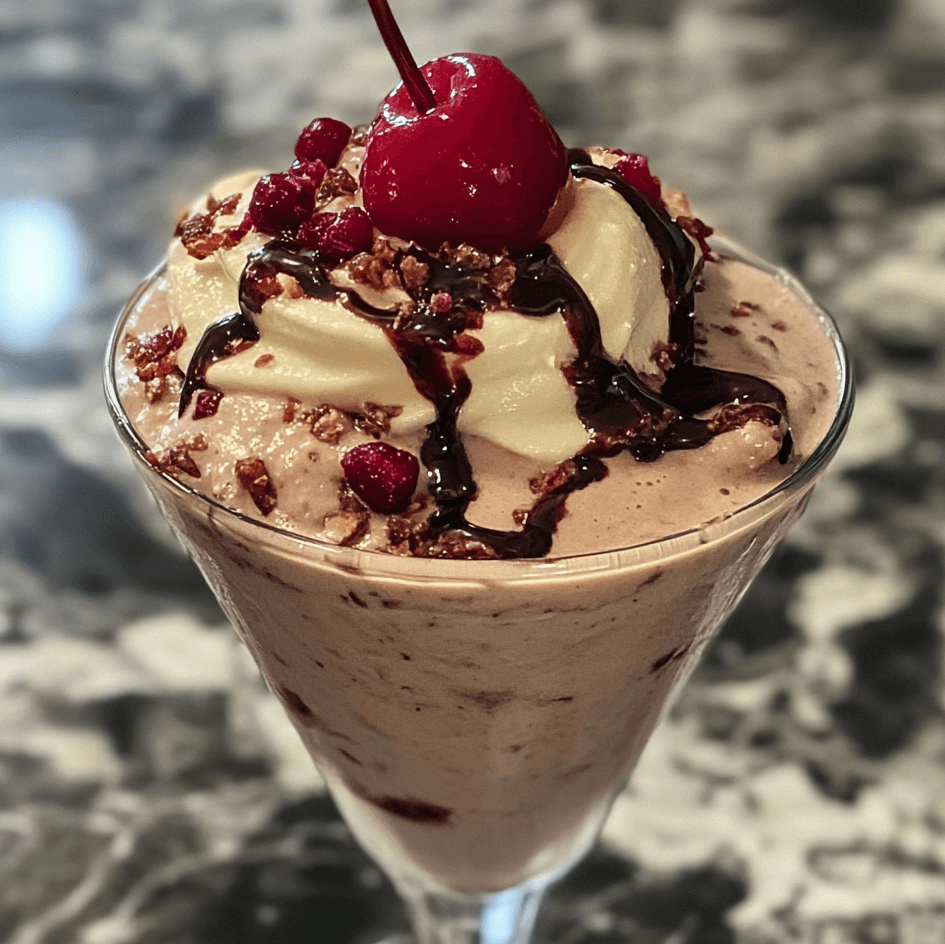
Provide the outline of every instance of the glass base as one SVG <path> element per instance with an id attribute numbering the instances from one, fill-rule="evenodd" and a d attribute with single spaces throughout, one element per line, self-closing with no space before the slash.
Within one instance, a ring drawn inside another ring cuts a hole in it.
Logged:
<path id="1" fill-rule="evenodd" d="M 490 895 L 474 895 L 431 893 L 404 897 L 416 935 L 396 935 L 384 944 L 529 944 L 550 881 L 533 881 L 522 886 Z"/>

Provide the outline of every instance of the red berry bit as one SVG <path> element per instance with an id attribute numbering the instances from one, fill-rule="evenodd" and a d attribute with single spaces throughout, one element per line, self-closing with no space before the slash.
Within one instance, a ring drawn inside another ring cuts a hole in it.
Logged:
<path id="1" fill-rule="evenodd" d="M 410 502 L 417 485 L 419 474 L 419 463 L 414 455 L 384 442 L 373 442 L 357 446 L 347 451 L 340 462 L 348 483 L 357 496 L 375 512 L 389 514 L 404 510 Z"/>
<path id="2" fill-rule="evenodd" d="M 661 190 L 660 179 L 651 174 L 646 156 L 639 154 L 631 154 L 622 158 L 614 167 L 614 171 L 620 175 L 625 181 L 636 189 L 653 204 L 661 204 Z"/>
<path id="3" fill-rule="evenodd" d="M 327 166 L 322 160 L 318 159 L 311 161 L 299 159 L 292 164 L 288 172 L 289 176 L 294 177 L 310 185 L 315 192 L 321 184 L 327 171 Z"/>
<path id="4" fill-rule="evenodd" d="M 453 306 L 453 300 L 451 295 L 446 292 L 438 292 L 431 297 L 430 306 L 435 313 L 445 313 L 450 311 Z"/>
<path id="5" fill-rule="evenodd" d="M 201 390 L 196 397 L 193 418 L 197 420 L 211 417 L 217 413 L 220 401 L 223 395 L 221 391 L 215 389 Z"/>
<path id="6" fill-rule="evenodd" d="M 351 136 L 351 128 L 344 123 L 332 118 L 316 118 L 301 133 L 295 145 L 295 155 L 301 161 L 322 161 L 327 167 L 335 167 Z"/>
<path id="7" fill-rule="evenodd" d="M 258 230 L 269 235 L 278 236 L 294 233 L 300 224 L 309 218 L 313 210 L 317 187 L 306 178 L 286 173 L 274 173 L 263 176 L 254 189 L 248 212 L 251 223 Z"/>
<path id="8" fill-rule="evenodd" d="M 297 241 L 306 247 L 317 251 L 328 260 L 335 261 L 346 260 L 359 253 L 370 251 L 373 241 L 374 229 L 370 219 L 361 207 L 350 207 L 339 213 L 316 213 L 298 229 Z"/>

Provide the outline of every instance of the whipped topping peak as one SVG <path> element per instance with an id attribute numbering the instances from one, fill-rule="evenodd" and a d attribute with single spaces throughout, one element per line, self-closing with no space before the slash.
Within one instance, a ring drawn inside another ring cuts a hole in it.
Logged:
<path id="1" fill-rule="evenodd" d="M 245 350 L 210 364 L 206 371 L 206 383 L 223 392 L 263 394 L 328 404 L 351 412 L 362 409 L 366 400 L 400 409 L 391 426 L 395 435 L 416 432 L 435 420 L 435 405 L 418 389 L 381 322 L 363 317 L 344 304 L 343 297 L 307 297 L 284 279 L 287 289 L 265 300 L 257 320 L 260 340 Z M 472 386 L 456 421 L 460 435 L 478 435 L 516 453 L 555 464 L 583 450 L 591 437 L 575 411 L 575 393 L 562 370 L 577 354 L 564 318 L 532 318 L 495 303 L 465 333 L 474 343 L 451 357 L 466 371 Z M 546 240 L 597 309 L 605 352 L 614 361 L 625 359 L 642 378 L 661 378 L 662 372 L 655 355 L 669 339 L 670 306 L 661 282 L 659 254 L 635 211 L 611 188 L 591 180 L 572 179 L 556 227 Z M 203 259 L 194 257 L 179 238 L 170 246 L 168 275 L 172 313 L 188 332 L 180 361 L 187 364 L 206 329 L 216 320 L 239 309 L 239 288 L 248 257 L 270 240 L 252 230 L 236 246 L 219 248 Z M 387 287 L 360 283 L 352 275 L 352 266 L 336 267 L 328 276 L 338 292 L 356 292 L 375 308 L 391 309 L 410 304 L 410 295 L 391 278 Z M 213 222 L 219 232 L 238 225 L 260 174 L 250 173 L 220 181 L 210 192 L 218 202 L 239 193 L 233 212 Z M 362 148 L 350 148 L 341 162 L 356 168 Z M 332 210 L 356 204 L 357 194 L 333 201 Z"/>

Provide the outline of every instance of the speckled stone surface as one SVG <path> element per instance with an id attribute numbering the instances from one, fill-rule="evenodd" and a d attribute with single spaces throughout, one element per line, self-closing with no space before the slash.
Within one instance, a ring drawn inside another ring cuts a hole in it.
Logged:
<path id="1" fill-rule="evenodd" d="M 945 938 L 945 688 L 942 665 L 945 546 L 945 4 L 932 0 L 406 0 L 394 4 L 419 59 L 464 49 L 500 54 L 530 85 L 569 144 L 600 142 L 647 153 L 662 179 L 688 189 L 703 218 L 795 269 L 837 318 L 852 348 L 860 382 L 858 412 L 841 454 L 806 515 L 732 618 L 614 809 L 598 850 L 554 891 L 538 931 L 541 944 L 938 944 Z M 16 944 L 366 944 L 406 925 L 395 895 L 341 825 L 295 737 L 191 565 L 179 552 L 134 478 L 102 406 L 99 371 L 106 334 L 122 302 L 161 255 L 178 207 L 221 173 L 253 165 L 284 167 L 297 131 L 318 113 L 366 121 L 395 76 L 361 0 L 6 0 L 0 7 L 0 544 L 0 940 Z M 42 311 L 24 300 L 45 279 L 72 292 Z M 64 210 L 51 242 L 29 225 Z M 19 337 L 27 319 L 46 316 L 46 329 Z"/>

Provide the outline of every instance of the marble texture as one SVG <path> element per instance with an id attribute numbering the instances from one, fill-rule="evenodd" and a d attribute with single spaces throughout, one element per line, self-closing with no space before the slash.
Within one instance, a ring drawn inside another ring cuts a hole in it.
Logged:
<path id="1" fill-rule="evenodd" d="M 501 55 L 529 84 L 569 143 L 603 142 L 648 153 L 662 179 L 687 187 L 703 218 L 794 269 L 836 316 L 853 352 L 859 379 L 858 407 L 848 440 L 808 512 L 732 618 L 614 809 L 597 852 L 553 892 L 538 941 L 565 944 L 937 944 L 945 938 L 945 685 L 943 677 L 945 506 L 945 5 L 933 0 L 413 0 L 394 4 L 419 59 L 466 48 Z M 190 563 L 180 553 L 135 480 L 101 404 L 99 373 L 106 335 L 122 301 L 161 255 L 178 207 L 220 173 L 252 165 L 284 166 L 296 132 L 316 114 L 366 121 L 395 76 L 361 0 L 6 0 L 0 7 L 0 568 L 0 940 L 17 944 L 367 944 L 406 924 L 394 894 L 342 826 L 290 728 Z M 42 279 L 58 290 L 34 303 Z"/>

